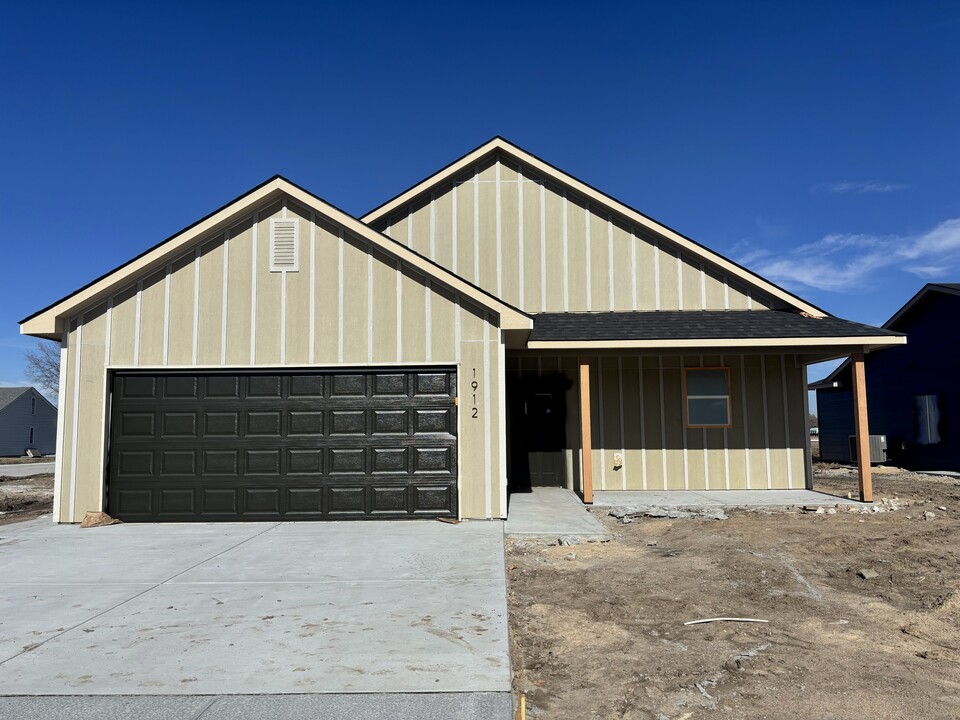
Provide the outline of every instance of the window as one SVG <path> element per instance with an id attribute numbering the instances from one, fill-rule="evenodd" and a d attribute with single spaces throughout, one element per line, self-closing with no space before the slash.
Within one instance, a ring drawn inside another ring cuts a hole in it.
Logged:
<path id="1" fill-rule="evenodd" d="M 929 445 L 941 443 L 940 426 L 941 414 L 939 406 L 939 397 L 935 395 L 915 396 L 916 438 L 917 444 Z"/>
<path id="2" fill-rule="evenodd" d="M 687 427 L 731 427 L 731 398 L 729 368 L 686 368 L 684 376 L 684 383 Z"/>
<path id="3" fill-rule="evenodd" d="M 34 442 L 34 429 L 32 426 L 29 430 L 29 439 L 28 443 L 32 445 Z"/>
<path id="4" fill-rule="evenodd" d="M 31 398 L 31 415 L 35 415 L 36 409 L 36 398 Z"/>

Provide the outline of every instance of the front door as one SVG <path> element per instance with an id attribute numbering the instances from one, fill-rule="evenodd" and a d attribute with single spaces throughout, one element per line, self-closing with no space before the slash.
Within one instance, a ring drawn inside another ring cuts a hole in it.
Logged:
<path id="1" fill-rule="evenodd" d="M 536 486 L 564 487 L 563 454 L 565 446 L 566 402 L 564 397 L 571 384 L 562 374 L 540 376 L 526 376 L 510 378 L 507 387 L 511 413 L 510 431 L 511 449 L 510 488 L 512 492 L 522 492 Z"/>

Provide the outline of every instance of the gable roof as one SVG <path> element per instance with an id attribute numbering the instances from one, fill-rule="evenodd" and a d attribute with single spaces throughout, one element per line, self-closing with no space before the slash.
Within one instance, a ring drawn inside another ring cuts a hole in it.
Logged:
<path id="1" fill-rule="evenodd" d="M 536 170 L 540 174 L 625 218 L 632 223 L 648 229 L 667 239 L 688 253 L 711 263 L 743 282 L 785 302 L 790 306 L 816 317 L 828 316 L 826 312 L 667 226 L 651 218 L 511 143 L 500 136 L 496 136 L 412 187 L 377 207 L 360 218 L 364 223 L 373 224 L 385 218 L 397 209 L 430 192 L 438 186 L 450 181 L 460 173 L 491 155 L 501 153 Z"/>
<path id="2" fill-rule="evenodd" d="M 504 329 L 529 329 L 533 323 L 528 315 L 463 279 L 395 240 L 374 230 L 364 223 L 283 177 L 276 175 L 198 221 L 74 292 L 20 321 L 20 333 L 59 341 L 65 318 L 100 301 L 116 289 L 128 284 L 135 278 L 156 269 L 183 252 L 196 242 L 215 235 L 258 206 L 285 195 L 352 232 L 400 260 L 486 308 L 500 315 L 500 326 Z"/>
<path id="3" fill-rule="evenodd" d="M 882 329 L 893 330 L 898 323 L 925 298 L 932 293 L 939 293 L 960 296 L 960 283 L 927 283 L 909 300 L 882 325 Z M 840 376 L 849 368 L 849 359 L 847 359 L 832 372 L 821 380 L 810 383 L 807 388 L 813 390 L 837 387 Z"/>
<path id="4" fill-rule="evenodd" d="M 30 390 L 30 387 L 0 387 L 0 411 L 1 411 L 18 398 Z"/>

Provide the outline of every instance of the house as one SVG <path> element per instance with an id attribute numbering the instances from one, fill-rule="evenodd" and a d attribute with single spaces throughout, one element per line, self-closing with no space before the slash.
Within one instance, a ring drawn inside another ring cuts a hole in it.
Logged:
<path id="1" fill-rule="evenodd" d="M 905 342 L 899 334 L 836 318 L 506 141 L 496 137 L 358 220 L 284 178 L 276 176 L 102 277 L 22 321 L 21 333 L 60 341 L 67 355 L 61 370 L 64 419 L 59 437 L 55 518 L 76 523 L 87 510 L 104 510 L 126 521 L 326 519 L 436 517 L 503 518 L 508 510 L 508 492 L 536 484 L 563 485 L 591 503 L 594 489 L 803 488 L 811 483 L 806 416 L 806 364 Z"/>
<path id="2" fill-rule="evenodd" d="M 957 376 L 954 357 L 960 348 L 957 336 L 950 331 L 960 315 L 960 284 L 933 284 L 926 285 L 884 324 L 883 328 L 905 334 L 909 340 L 908 345 L 867 357 L 865 365 L 870 432 L 886 436 L 888 459 L 896 465 L 915 470 L 960 470 L 960 433 L 956 414 L 960 409 L 960 380 Z M 851 458 L 849 436 L 855 434 L 851 398 L 851 369 L 846 361 L 826 378 L 809 386 L 817 392 L 821 458 L 826 461 L 849 462 Z"/>
<path id="3" fill-rule="evenodd" d="M 56 447 L 57 427 L 57 408 L 33 387 L 0 387 L 0 456 L 24 456 L 28 449 L 34 449 L 45 455 L 54 453 Z"/>

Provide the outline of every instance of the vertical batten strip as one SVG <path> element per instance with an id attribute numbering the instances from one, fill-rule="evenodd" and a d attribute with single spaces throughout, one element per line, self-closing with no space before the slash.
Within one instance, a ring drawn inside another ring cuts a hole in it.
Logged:
<path id="1" fill-rule="evenodd" d="M 462 322 L 461 318 L 462 300 L 462 296 L 458 293 L 455 297 L 455 350 L 456 362 L 458 366 L 458 372 L 463 371 L 459 366 L 462 359 L 462 351 L 461 347 L 462 341 Z"/>
<path id="2" fill-rule="evenodd" d="M 661 308 L 660 275 L 660 250 L 658 241 L 655 237 L 653 241 L 654 257 L 654 274 L 655 296 L 655 308 L 658 312 Z"/>
<path id="3" fill-rule="evenodd" d="M 562 257 L 563 283 L 563 308 L 565 312 L 569 310 L 569 269 L 568 246 L 568 200 L 566 191 L 564 188 L 562 198 L 562 246 L 563 250 Z M 544 278 L 541 282 L 545 282 Z"/>
<path id="4" fill-rule="evenodd" d="M 99 459 L 99 503 L 98 508 L 102 511 L 106 509 L 103 501 L 106 484 L 106 477 L 105 477 L 107 458 L 110 411 L 109 405 L 110 391 L 109 383 L 110 377 L 109 372 L 105 372 L 105 386 L 103 390 L 103 399 L 101 427 L 101 447 Z M 106 369 L 110 367 L 112 323 L 114 303 L 114 297 L 112 296 L 107 299 L 105 322 L 103 367 Z"/>
<path id="5" fill-rule="evenodd" d="M 637 240 L 635 236 L 633 227 L 631 225 L 630 234 L 631 258 L 631 306 L 633 311 L 638 311 L 637 266 Z"/>
<path id="6" fill-rule="evenodd" d="M 502 297 L 502 222 L 501 189 L 501 172 L 502 166 L 499 157 L 495 160 L 495 208 L 496 226 L 495 230 L 496 244 L 496 270 L 497 296 Z"/>
<path id="7" fill-rule="evenodd" d="M 519 259 L 518 267 L 519 269 L 519 299 L 517 305 L 522 308 L 527 306 L 525 295 L 525 284 L 524 277 L 525 273 L 524 262 L 524 228 L 523 179 L 523 166 L 518 164 L 518 179 L 517 183 L 518 195 L 518 237 Z"/>
<path id="8" fill-rule="evenodd" d="M 597 356 L 598 381 L 597 385 L 598 407 L 599 411 L 598 416 L 599 454 L 601 483 L 601 490 L 606 490 L 606 480 L 604 451 L 608 445 L 605 434 L 604 417 L 604 398 L 603 375 L 603 356 Z"/>
<path id="9" fill-rule="evenodd" d="M 253 221 L 251 249 L 251 314 L 250 337 L 250 364 L 254 366 L 256 359 L 256 322 L 257 300 L 257 263 L 259 219 L 259 212 L 255 212 Z"/>
<path id="10" fill-rule="evenodd" d="M 644 397 L 643 356 L 638 354 L 638 396 L 640 412 L 640 438 L 641 446 L 640 450 L 641 460 L 641 472 L 642 490 L 648 490 L 647 471 L 645 424 Z"/>
<path id="11" fill-rule="evenodd" d="M 74 377 L 72 407 L 72 431 L 70 491 L 68 508 L 69 512 L 69 522 L 76 522 L 77 467 L 79 436 L 79 415 L 82 349 L 83 315 L 77 318 L 76 343 L 76 356 L 74 364 Z"/>
<path id="12" fill-rule="evenodd" d="M 221 323 L 220 365 L 226 365 L 227 341 L 228 334 L 227 330 L 228 308 L 229 266 L 229 232 L 225 230 L 223 240 L 222 292 Z"/>
<path id="13" fill-rule="evenodd" d="M 286 365 L 286 329 L 287 309 L 286 305 L 287 301 L 287 272 L 281 272 L 280 323 L 280 337 L 279 360 L 281 365 Z M 287 220 L 287 201 L 284 197 L 282 204 L 281 217 Z M 299 249 L 295 249 L 295 257 L 299 258 Z M 295 237 L 295 243 L 299 245 L 299 237 Z"/>
<path id="14" fill-rule="evenodd" d="M 374 260 L 373 255 L 374 249 L 372 244 L 368 246 L 367 263 L 367 361 L 372 363 L 374 360 Z"/>
<path id="15" fill-rule="evenodd" d="M 135 304 L 134 350 L 133 364 L 139 367 L 140 347 L 141 323 L 142 299 L 143 280 L 137 281 L 137 288 Z M 63 384 L 61 387 L 65 387 Z"/>
<path id="16" fill-rule="evenodd" d="M 592 310 L 592 249 L 591 226 L 591 213 L 590 204 L 586 202 L 584 215 L 585 221 L 585 256 L 584 260 L 586 281 L 586 307 L 588 312 Z M 602 430 L 601 432 L 601 443 L 602 441 Z"/>
<path id="17" fill-rule="evenodd" d="M 730 480 L 729 447 L 729 431 L 727 427 L 723 427 L 724 456 L 725 480 L 725 489 L 730 490 Z M 722 354 L 720 357 L 720 366 L 725 368 L 725 358 Z M 732 405 L 733 399 L 731 396 L 730 400 L 731 408 L 730 406 L 731 420 L 732 422 Z"/>
<path id="18" fill-rule="evenodd" d="M 793 489 L 792 452 L 790 433 L 789 402 L 786 367 L 786 355 L 780 354 L 784 415 L 784 436 L 785 440 L 784 445 L 786 454 L 787 468 L 787 485 L 788 489 Z"/>
<path id="19" fill-rule="evenodd" d="M 684 481 L 684 489 L 689 491 L 688 443 L 687 435 L 688 431 L 686 425 L 686 408 L 681 406 L 680 419 L 680 425 L 682 441 L 682 457 Z M 679 355 L 680 379 L 680 396 L 681 404 L 685 404 L 684 389 L 684 367 L 683 357 Z"/>
<path id="20" fill-rule="evenodd" d="M 395 276 L 396 280 L 396 362 L 402 362 L 402 270 L 401 261 L 397 259 Z"/>
<path id="21" fill-rule="evenodd" d="M 663 357 L 658 355 L 659 395 L 660 426 L 662 474 L 664 490 L 669 489 L 669 482 L 667 472 L 667 457 L 666 426 L 665 409 L 664 404 L 665 400 L 663 366 Z"/>
<path id="22" fill-rule="evenodd" d="M 170 321 L 170 294 L 172 266 L 168 263 L 166 266 L 164 282 L 164 300 L 163 323 L 162 360 L 162 365 L 166 366 L 168 362 L 169 339 Z"/>
<path id="23" fill-rule="evenodd" d="M 704 263 L 700 262 L 700 280 L 701 310 L 707 310 L 706 289 L 706 276 Z"/>
<path id="24" fill-rule="evenodd" d="M 57 423 L 53 509 L 53 516 L 58 524 L 63 521 L 61 514 L 62 493 L 64 479 L 63 475 L 64 465 L 65 416 L 64 407 L 58 407 Z M 65 391 L 67 387 L 67 377 L 69 357 L 69 326 L 67 323 L 61 335 L 59 378 L 59 388 Z"/>
<path id="25" fill-rule="evenodd" d="M 627 490 L 627 469 L 625 447 L 624 413 L 623 390 L 623 374 L 622 355 L 617 355 L 618 367 L 618 389 L 619 411 L 620 437 L 620 451 L 623 462 L 620 472 L 621 474 L 621 490 Z"/>
<path id="26" fill-rule="evenodd" d="M 545 186 L 542 179 L 539 182 L 539 208 L 540 230 L 540 279 L 539 277 L 541 301 L 540 310 L 546 312 L 547 304 L 546 259 L 546 239 Z"/>
<path id="27" fill-rule="evenodd" d="M 765 363 L 765 357 L 762 353 L 760 356 L 760 372 L 763 408 L 764 434 L 764 439 L 766 463 L 766 477 L 768 490 L 772 488 L 771 459 L 771 455 L 769 435 L 769 419 L 767 401 L 767 395 Z"/>
<path id="28" fill-rule="evenodd" d="M 490 326 L 490 316 L 484 311 L 483 316 L 484 327 L 483 334 L 484 374 L 483 389 L 484 435 L 484 451 L 485 513 L 486 518 L 492 518 L 492 470 L 490 457 L 491 439 L 491 413 L 489 401 L 490 397 L 489 389 L 490 379 L 490 340 L 489 336 Z"/>
<path id="29" fill-rule="evenodd" d="M 436 261 L 436 194 L 434 190 L 430 196 L 429 221 L 429 247 L 430 259 Z"/>
<path id="30" fill-rule="evenodd" d="M 424 299 L 425 327 L 425 357 L 427 362 L 431 362 L 432 358 L 432 304 L 431 279 L 427 277 L 424 284 L 425 295 Z"/>
<path id="31" fill-rule="evenodd" d="M 614 252 L 612 216 L 608 212 L 607 217 L 608 241 L 608 272 L 609 294 L 609 310 L 613 312 L 616 308 L 615 301 L 615 286 L 614 263 Z"/>
<path id="32" fill-rule="evenodd" d="M 708 442 L 707 429 L 702 427 L 703 456 L 704 468 L 705 489 L 710 491 L 709 461 Z M 704 362 L 702 354 L 699 358 L 700 368 L 704 367 Z"/>
<path id="33" fill-rule="evenodd" d="M 747 292 L 747 309 L 752 310 L 753 306 L 752 292 L 748 287 Z"/>
<path id="34" fill-rule="evenodd" d="M 338 234 L 338 267 L 337 271 L 338 283 L 338 362 L 342 363 L 344 360 L 344 259 L 344 233 L 341 227 Z"/>
<path id="35" fill-rule="evenodd" d="M 473 186 L 473 261 L 474 266 L 473 271 L 473 283 L 480 286 L 480 253 L 479 238 L 480 234 L 479 225 L 479 165 L 474 171 Z"/>
<path id="36" fill-rule="evenodd" d="M 729 281 L 728 276 L 724 276 L 724 283 L 723 287 L 724 297 L 724 310 L 730 310 L 729 295 Z"/>
<path id="37" fill-rule="evenodd" d="M 457 230 L 458 220 L 458 210 L 457 208 L 458 200 L 457 196 L 458 184 L 454 179 L 451 192 L 452 204 L 451 219 L 452 217 L 451 228 L 452 258 L 452 273 L 458 274 L 458 234 Z"/>
<path id="38" fill-rule="evenodd" d="M 315 363 L 315 345 L 316 333 L 315 329 L 316 313 L 315 302 L 316 298 L 315 279 L 316 253 L 316 224 L 315 213 L 311 212 L 310 217 L 309 250 L 310 266 L 308 275 L 309 289 L 309 311 L 308 309 L 309 338 L 308 361 L 311 365 Z"/>
<path id="39" fill-rule="evenodd" d="M 682 270 L 683 268 L 682 253 L 678 248 L 677 253 L 677 281 L 678 307 L 679 311 L 684 309 L 683 296 L 683 274 Z"/>
<path id="40" fill-rule="evenodd" d="M 741 390 L 741 398 L 742 404 L 744 448 L 746 483 L 746 488 L 751 489 L 752 482 L 751 479 L 750 454 L 749 430 L 747 396 L 746 377 L 746 356 L 741 355 L 740 360 Z"/>
<path id="41" fill-rule="evenodd" d="M 507 518 L 507 491 L 506 452 L 507 445 L 506 434 L 506 415 L 507 411 L 505 387 L 506 379 L 505 344 L 502 331 L 500 331 L 498 345 L 498 453 L 499 463 L 498 467 L 499 507 L 500 517 Z"/>
<path id="42" fill-rule="evenodd" d="M 194 264 L 194 293 L 193 316 L 192 353 L 192 364 L 196 365 L 198 361 L 199 333 L 199 312 L 200 290 L 200 273 L 201 249 L 199 245 L 196 249 Z"/>

